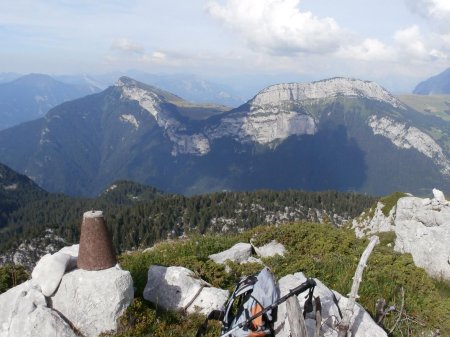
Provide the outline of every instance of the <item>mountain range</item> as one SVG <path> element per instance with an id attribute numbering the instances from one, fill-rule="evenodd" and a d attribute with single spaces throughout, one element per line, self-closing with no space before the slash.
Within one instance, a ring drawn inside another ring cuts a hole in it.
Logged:
<path id="1" fill-rule="evenodd" d="M 15 79 L 10 82 L 5 82 L 0 84 L 0 130 L 25 122 L 42 117 L 50 109 L 63 102 L 88 95 L 99 91 L 99 89 L 94 87 L 89 87 L 82 84 L 74 85 L 63 83 L 47 75 L 39 74 L 29 74 Z M 14 78 L 14 74 L 4 74 L 6 78 Z"/>
<path id="2" fill-rule="evenodd" d="M 240 107 L 224 112 L 223 108 L 190 103 L 173 94 L 123 76 L 116 84 L 99 93 L 61 104 L 49 111 L 45 117 L 0 132 L 0 160 L 14 169 L 31 177 L 37 184 L 52 192 L 63 192 L 72 195 L 96 195 L 114 180 L 123 179 L 138 181 L 166 191 L 190 195 L 219 190 L 285 189 L 292 188 L 312 190 L 336 189 L 345 191 L 349 190 L 381 195 L 397 190 L 408 191 L 419 194 L 438 185 L 445 192 L 450 191 L 450 123 L 438 117 L 425 115 L 405 105 L 376 83 L 346 78 L 336 78 L 304 84 L 292 83 L 274 85 L 264 89 Z"/>
<path id="3" fill-rule="evenodd" d="M 62 82 L 70 84 L 86 85 L 90 85 L 98 88 L 105 89 L 116 82 L 121 76 L 126 76 L 142 82 L 170 92 L 189 101 L 197 103 L 211 103 L 234 107 L 241 105 L 245 101 L 239 97 L 242 92 L 234 87 L 223 83 L 220 81 L 209 80 L 192 74 L 165 74 L 151 73 L 135 70 L 129 70 L 125 72 L 116 72 L 101 74 L 57 75 L 53 77 Z"/>

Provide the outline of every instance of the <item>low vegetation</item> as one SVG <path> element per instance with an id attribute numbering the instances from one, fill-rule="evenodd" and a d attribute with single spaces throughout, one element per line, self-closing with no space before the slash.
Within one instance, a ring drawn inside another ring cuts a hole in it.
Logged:
<path id="1" fill-rule="evenodd" d="M 200 277 L 215 286 L 231 290 L 239 277 L 259 271 L 261 266 L 254 264 L 245 265 L 229 264 L 231 271 L 227 273 L 224 267 L 209 260 L 208 255 L 219 252 L 230 247 L 237 242 L 247 242 L 252 238 L 257 246 L 276 240 L 286 246 L 287 252 L 285 257 L 277 256 L 263 260 L 279 278 L 291 273 L 302 271 L 309 277 L 318 278 L 329 287 L 347 295 L 350 289 L 353 275 L 360 257 L 367 244 L 366 239 L 357 239 L 351 230 L 339 229 L 323 224 L 297 223 L 287 225 L 258 227 L 239 234 L 229 235 L 193 235 L 190 239 L 162 242 L 146 253 L 138 252 L 122 255 L 119 260 L 123 268 L 131 271 L 136 289 L 135 300 L 121 320 L 119 332 L 111 336 L 194 336 L 203 319 L 200 315 L 185 316 L 180 313 L 167 312 L 156 308 L 142 298 L 142 293 L 146 283 L 148 267 L 153 264 L 169 266 L 183 266 L 192 270 Z M 441 336 L 450 336 L 450 285 L 447 281 L 430 279 L 423 269 L 415 267 L 411 255 L 395 253 L 391 247 L 393 236 L 389 233 L 381 237 L 381 242 L 375 249 L 369 259 L 360 288 L 359 301 L 371 315 L 375 317 L 375 304 L 378 299 L 384 298 L 388 306 L 396 307 L 386 317 L 383 322 L 387 331 L 393 327 L 398 318 L 402 301 L 404 305 L 400 319 L 391 336 L 416 336 L 440 329 Z M 220 327 L 214 323 L 207 336 L 219 336 Z"/>
<path id="2" fill-rule="evenodd" d="M 390 211 L 395 207 L 399 199 L 408 195 L 402 192 L 395 192 L 387 196 L 381 198 L 380 201 L 384 206 L 381 210 L 386 217 L 389 216 Z"/>
<path id="3" fill-rule="evenodd" d="M 29 274 L 28 274 L 23 266 L 17 265 L 6 264 L 6 265 L 0 267 L 0 294 L 17 285 L 25 281 L 29 278 Z"/>

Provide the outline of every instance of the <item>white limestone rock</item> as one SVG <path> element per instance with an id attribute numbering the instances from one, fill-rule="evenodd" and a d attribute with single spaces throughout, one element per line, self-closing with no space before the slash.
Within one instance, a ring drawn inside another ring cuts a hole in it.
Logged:
<path id="1" fill-rule="evenodd" d="M 397 108 L 404 108 L 404 105 L 387 91 L 375 82 L 365 81 L 354 79 L 338 77 L 309 83 L 286 83 L 273 85 L 264 89 L 253 99 L 252 104 L 258 106 L 262 106 L 278 104 L 281 105 L 287 101 L 317 101 L 327 99 L 333 99 L 340 96 L 353 97 L 365 97 L 389 104 Z"/>
<path id="2" fill-rule="evenodd" d="M 321 336 L 337 337 L 336 325 L 340 319 L 339 312 L 337 307 L 333 300 L 333 293 L 335 294 L 340 308 L 345 308 L 348 299 L 333 291 L 326 287 L 323 283 L 316 279 L 317 286 L 315 287 L 314 296 L 320 296 L 322 308 Z M 355 321 L 351 329 L 353 337 L 388 337 L 383 329 L 376 324 L 368 313 L 358 304 L 355 305 Z M 286 311 L 286 303 L 282 303 L 278 308 L 278 318 L 274 326 L 277 337 L 290 337 L 290 328 Z M 303 273 L 297 273 L 285 276 L 279 280 L 280 296 L 286 295 L 289 290 L 294 288 L 307 280 Z M 307 329 L 308 336 L 314 336 L 315 330 L 315 319 L 310 318 L 308 314 L 305 321 Z M 302 309 L 304 308 L 305 298 L 305 292 L 297 297 Z"/>
<path id="3" fill-rule="evenodd" d="M 87 337 L 97 336 L 102 332 L 117 329 L 117 319 L 131 303 L 134 296 L 133 281 L 129 272 L 122 270 L 117 266 L 105 270 L 97 271 L 88 271 L 77 269 L 64 275 L 58 290 L 55 295 L 51 297 L 52 307 L 66 317 L 81 333 Z"/>
<path id="4" fill-rule="evenodd" d="M 450 279 L 450 266 L 449 262 L 450 252 L 450 207 L 445 200 L 444 204 L 434 198 L 430 204 L 424 205 L 423 200 L 419 198 L 411 197 L 400 198 L 397 204 L 397 212 L 395 225 L 396 239 L 394 249 L 400 252 L 411 254 L 416 265 L 423 268 L 432 276 Z"/>
<path id="5" fill-rule="evenodd" d="M 238 243 L 229 249 L 219 253 L 210 255 L 209 258 L 215 262 L 219 264 L 224 264 L 228 260 L 238 263 L 246 263 L 252 255 L 252 245 L 248 243 Z"/>
<path id="6" fill-rule="evenodd" d="M 394 120 L 388 117 L 379 117 L 374 115 L 369 118 L 368 124 L 372 129 L 373 135 L 380 135 L 387 138 L 397 147 L 403 149 L 414 149 L 431 159 L 440 168 L 441 174 L 450 175 L 450 161 L 441 147 L 432 137 L 416 128 Z"/>
<path id="7" fill-rule="evenodd" d="M 435 188 L 433 188 L 432 193 L 433 191 L 434 199 L 440 203 L 444 203 L 443 204 L 447 203 L 447 201 L 443 192 Z"/>
<path id="8" fill-rule="evenodd" d="M 261 259 L 253 257 L 252 255 L 251 257 L 246 260 L 247 261 L 241 262 L 241 264 L 246 263 L 254 263 L 263 264 L 263 261 L 262 263 Z"/>
<path id="9" fill-rule="evenodd" d="M 143 297 L 147 300 L 163 308 L 170 310 L 184 310 L 189 313 L 199 312 L 206 315 L 214 310 L 222 308 L 227 300 L 229 295 L 228 291 L 212 287 L 206 282 L 200 279 L 190 270 L 183 267 L 175 267 L 151 266 L 148 271 L 148 281 L 143 293 Z"/>
<path id="10" fill-rule="evenodd" d="M 429 275 L 435 277 L 443 277 L 450 280 L 450 202 L 447 201 L 443 193 L 437 189 L 433 189 L 434 199 L 425 198 L 425 199 L 409 196 L 400 198 L 388 217 L 384 216 L 381 211 L 381 204 L 379 203 L 372 219 L 368 219 L 363 216 L 353 221 L 353 226 L 357 236 L 370 235 L 379 232 L 392 230 L 396 233 L 395 250 L 402 253 L 410 253 L 416 266 L 424 268 Z"/>
<path id="11" fill-rule="evenodd" d="M 259 247 L 254 247 L 255 251 L 258 256 L 262 258 L 276 256 L 274 255 L 279 255 L 284 256 L 284 255 L 286 251 L 285 246 L 278 242 L 274 240 L 269 243 L 263 246 Z"/>
<path id="12" fill-rule="evenodd" d="M 314 135 L 317 131 L 317 125 L 315 121 L 311 116 L 292 111 L 282 111 L 277 108 L 251 108 L 250 112 L 240 112 L 222 119 L 218 125 L 206 131 L 208 138 L 212 140 L 224 137 L 231 137 L 238 141 L 243 142 L 251 141 L 266 145 L 278 140 L 283 140 L 293 135 L 305 135 L 303 134 Z"/>
<path id="13" fill-rule="evenodd" d="M 40 288 L 43 294 L 48 297 L 52 295 L 57 289 L 64 274 L 68 266 L 76 265 L 76 258 L 64 253 L 58 252 L 52 255 L 47 254 L 41 258 L 34 269 L 32 273 L 32 284 Z"/>
<path id="14" fill-rule="evenodd" d="M 76 337 L 78 336 L 71 328 L 55 311 L 43 306 L 38 306 L 31 312 L 26 315 L 25 318 L 22 316 L 16 320 L 13 321 L 10 328 L 9 337 L 34 337 L 39 336 L 72 337 Z"/>
<path id="15" fill-rule="evenodd" d="M 122 93 L 120 98 L 136 101 L 146 111 L 153 116 L 159 127 L 162 128 L 167 136 L 173 144 L 173 148 L 171 154 L 175 156 L 182 154 L 204 155 L 210 151 L 210 146 L 208 138 L 203 133 L 186 134 L 186 126 L 174 117 L 165 109 L 160 106 L 166 102 L 166 99 L 157 93 L 157 89 L 151 91 L 149 87 L 145 88 L 141 87 L 138 83 L 132 80 L 124 81 L 121 78 L 115 85 L 121 88 Z M 130 115 L 122 115 L 120 120 L 126 121 L 134 125 L 136 129 L 140 126 L 135 117 L 131 118 Z"/>
<path id="16" fill-rule="evenodd" d="M 70 337 L 75 337 L 76 335 L 69 325 L 53 310 L 47 307 L 46 299 L 42 293 L 37 289 L 33 288 L 31 282 L 28 281 L 15 287 L 0 295 L 0 337 L 24 337 L 47 336 Z"/>
<path id="17" fill-rule="evenodd" d="M 352 223 L 352 227 L 355 231 L 356 237 L 360 238 L 366 235 L 371 235 L 376 233 L 393 231 L 395 230 L 394 225 L 395 225 L 394 221 L 396 210 L 396 205 L 391 209 L 387 217 L 384 214 L 382 210 L 385 205 L 381 202 L 378 202 L 376 207 L 372 218 L 363 215 L 358 219 L 354 219 Z"/>
<path id="18" fill-rule="evenodd" d="M 0 337 L 5 337 L 9 336 L 9 329 L 11 322 L 12 318 L 15 314 L 14 310 L 17 302 L 19 298 L 31 288 L 31 282 L 27 281 L 1 294 L 0 295 Z"/>
<path id="19" fill-rule="evenodd" d="M 79 249 L 79 244 L 75 244 L 75 245 L 63 247 L 59 252 L 62 253 L 69 255 L 76 258 L 78 257 Z"/>

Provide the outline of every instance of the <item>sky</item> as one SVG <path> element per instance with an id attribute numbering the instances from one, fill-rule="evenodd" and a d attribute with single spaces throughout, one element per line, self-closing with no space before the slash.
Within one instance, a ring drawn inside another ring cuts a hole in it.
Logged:
<path id="1" fill-rule="evenodd" d="M 0 0 L 0 72 L 63 74 L 122 72 L 132 69 L 153 73 L 186 73 L 230 83 L 261 83 L 289 81 L 305 82 L 338 76 L 342 76 L 376 81 L 395 93 L 410 92 L 417 83 L 450 67 L 450 0 L 95 0 Z"/>

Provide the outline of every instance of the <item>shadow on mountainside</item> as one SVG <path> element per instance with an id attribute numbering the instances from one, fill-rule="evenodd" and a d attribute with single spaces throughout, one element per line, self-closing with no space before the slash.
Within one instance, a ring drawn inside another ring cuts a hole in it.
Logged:
<path id="1" fill-rule="evenodd" d="M 185 163 L 185 173 L 174 180 L 178 184 L 183 184 L 183 193 L 190 194 L 228 189 L 234 190 L 275 189 L 275 190 L 292 189 L 323 190 L 334 189 L 343 191 L 360 189 L 367 177 L 367 170 L 364 153 L 353 138 L 349 138 L 346 128 L 341 125 L 333 129 L 329 128 L 321 130 L 314 135 L 291 136 L 273 149 L 257 144 L 243 145 L 231 139 L 220 139 L 215 142 L 211 152 L 207 155 Z"/>

